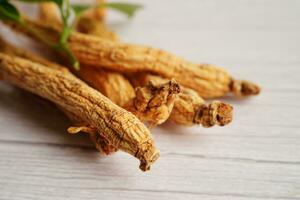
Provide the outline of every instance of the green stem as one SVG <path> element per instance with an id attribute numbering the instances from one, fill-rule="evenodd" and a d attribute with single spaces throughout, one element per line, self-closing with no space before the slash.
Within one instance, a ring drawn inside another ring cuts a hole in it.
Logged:
<path id="1" fill-rule="evenodd" d="M 68 56 L 71 60 L 73 67 L 77 70 L 79 70 L 79 63 L 74 55 L 71 50 L 67 42 L 72 30 L 72 27 L 68 25 L 68 20 L 70 16 L 70 1 L 68 0 L 66 0 L 66 4 L 64 8 L 64 5 L 63 5 L 59 7 L 62 21 L 63 23 L 63 28 L 62 32 L 60 36 L 58 45 L 56 47 L 57 50 L 64 51 Z"/>
<path id="2" fill-rule="evenodd" d="M 80 68 L 80 65 L 76 58 L 72 52 L 68 45 L 64 45 L 63 47 L 63 51 L 67 54 L 70 59 L 72 63 L 72 66 L 77 70 L 81 69 Z"/>
<path id="3" fill-rule="evenodd" d="M 60 36 L 59 43 L 63 45 L 66 45 L 67 43 L 67 41 L 71 32 L 71 28 L 64 26 L 63 30 Z"/>

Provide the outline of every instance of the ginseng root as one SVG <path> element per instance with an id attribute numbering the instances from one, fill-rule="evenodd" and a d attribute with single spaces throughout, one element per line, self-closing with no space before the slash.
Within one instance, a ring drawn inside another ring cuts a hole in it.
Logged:
<path id="1" fill-rule="evenodd" d="M 181 85 L 195 90 L 198 94 L 204 98 L 212 98 L 224 96 L 231 92 L 237 96 L 248 96 L 258 94 L 260 90 L 258 86 L 248 81 L 238 81 L 231 77 L 230 74 L 221 68 L 212 65 L 204 64 L 195 64 L 190 62 L 164 51 L 148 47 L 126 44 L 112 41 L 79 33 L 73 32 L 69 39 L 69 45 L 75 55 L 82 65 L 92 66 L 98 68 L 104 68 L 124 73 L 132 73 L 141 72 L 155 74 L 168 79 L 175 78 Z M 57 42 L 61 30 L 24 18 L 26 25 L 38 32 L 49 41 Z M 18 30 L 32 36 L 36 39 L 40 39 L 23 28 L 14 23 L 13 27 Z"/>
<path id="2" fill-rule="evenodd" d="M 81 121 L 85 122 L 96 128 L 98 133 L 109 141 L 111 145 L 136 157 L 140 160 L 140 169 L 144 170 L 148 170 L 153 162 L 159 157 L 159 153 L 155 146 L 151 135 L 148 129 L 131 113 L 121 108 L 74 76 L 66 69 L 61 69 L 51 68 L 20 58 L 14 57 L 0 53 L 0 75 L 4 80 L 9 82 L 14 85 L 31 92 L 55 103 L 76 116 L 80 116 Z"/>
<path id="3" fill-rule="evenodd" d="M 101 136 L 101 134 L 95 134 L 95 130 L 97 130 L 96 128 L 86 124 L 85 122 L 82 122 L 80 117 L 76 116 L 72 113 L 69 112 L 60 106 L 57 106 L 62 112 L 66 114 L 71 121 L 77 125 L 75 129 L 75 125 L 71 130 L 80 130 L 84 131 L 89 134 L 91 139 L 99 151 L 106 154 L 110 154 L 116 151 L 114 147 L 112 147 L 106 139 Z M 64 70 L 65 69 L 61 66 L 47 60 L 28 51 L 26 51 L 20 48 L 18 48 L 10 44 L 4 40 L 0 36 L 0 52 L 3 53 L 13 56 L 15 56 L 27 59 L 44 65 L 45 66 L 49 66 L 52 68 L 60 70 Z M 75 133 L 75 131 L 67 131 L 70 133 Z"/>
<path id="4" fill-rule="evenodd" d="M 210 127 L 215 125 L 224 126 L 232 121 L 233 109 L 231 105 L 218 101 L 214 101 L 207 105 L 205 102 L 194 90 L 183 87 L 181 87 L 181 92 L 176 100 L 172 111 L 169 120 L 182 125 L 194 125 L 196 124 L 201 125 L 204 127 Z M 158 76 L 139 73 L 141 74 L 134 75 L 134 78 L 132 78 L 133 85 L 138 86 L 143 86 L 150 82 L 155 85 L 163 84 L 169 81 Z"/>

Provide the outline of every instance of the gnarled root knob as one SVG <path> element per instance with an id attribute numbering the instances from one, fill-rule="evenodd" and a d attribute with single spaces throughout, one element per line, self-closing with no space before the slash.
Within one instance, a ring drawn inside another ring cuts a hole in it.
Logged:
<path id="1" fill-rule="evenodd" d="M 136 96 L 129 104 L 125 106 L 125 108 L 135 114 L 140 120 L 152 123 L 153 126 L 158 125 L 166 121 L 169 117 L 172 111 L 174 104 L 175 100 L 177 99 L 180 92 L 180 86 L 174 79 L 168 82 L 163 84 L 155 84 L 151 81 L 144 87 L 136 87 Z"/>
<path id="2" fill-rule="evenodd" d="M 202 124 L 203 127 L 210 127 L 216 125 L 223 126 L 231 122 L 232 121 L 233 111 L 233 107 L 230 105 L 219 101 L 215 101 L 208 105 L 201 105 L 195 115 L 194 122 L 194 123 L 198 124 Z"/>

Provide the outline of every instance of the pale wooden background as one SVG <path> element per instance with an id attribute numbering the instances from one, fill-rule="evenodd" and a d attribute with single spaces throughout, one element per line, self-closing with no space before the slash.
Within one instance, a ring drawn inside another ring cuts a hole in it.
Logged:
<path id="1" fill-rule="evenodd" d="M 161 157 L 149 172 L 143 173 L 138 170 L 138 161 L 126 154 L 120 153 L 107 157 L 100 156 L 92 147 L 84 135 L 72 136 L 64 132 L 69 123 L 59 112 L 52 108 L 40 104 L 17 89 L 6 84 L 0 83 L 0 199 L 54 199 L 58 200 L 73 199 L 197 199 L 208 200 L 300 199 L 300 74 L 300 0 L 164 0 L 134 0 L 145 5 L 144 9 L 130 22 L 115 13 L 111 13 L 110 26 L 120 34 L 123 40 L 136 43 L 147 44 L 169 50 L 196 62 L 209 62 L 224 66 L 237 77 L 250 79 L 260 84 L 263 88 L 263 93 L 258 97 L 241 101 L 225 99 L 235 105 L 235 118 L 233 123 L 228 127 L 205 129 L 200 127 L 188 128 L 180 127 L 169 124 L 152 131 L 161 152 Z M 9 33 L 1 27 L 1 33 Z"/>

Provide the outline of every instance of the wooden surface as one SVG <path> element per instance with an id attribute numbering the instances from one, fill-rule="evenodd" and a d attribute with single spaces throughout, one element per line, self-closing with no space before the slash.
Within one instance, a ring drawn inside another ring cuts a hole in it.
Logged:
<path id="1" fill-rule="evenodd" d="M 177 0 L 168 1 L 154 0 L 149 1 L 135 0 L 146 6 L 130 23 L 120 15 L 112 12 L 109 21 L 111 27 L 120 34 L 123 40 L 136 43 L 147 44 L 165 49 L 196 62 L 207 62 L 225 66 L 234 76 L 255 81 L 263 87 L 261 96 L 245 100 L 233 100 L 229 98 L 225 100 L 233 104 L 235 108 L 234 122 L 227 127 L 206 129 L 200 127 L 186 128 L 168 124 L 152 130 L 162 156 L 149 172 L 143 173 L 138 170 L 138 161 L 124 153 L 117 153 L 108 157 L 100 156 L 92 147 L 85 135 L 70 136 L 65 130 L 69 123 L 58 111 L 25 94 L 19 90 L 4 83 L 0 83 L 0 199 L 50 199 L 62 200 L 71 199 L 174 199 L 229 200 L 276 199 L 285 200 L 300 199 L 300 59 L 300 1 L 296 0 Z M 1 25 L 1 33 L 8 34 Z"/>

